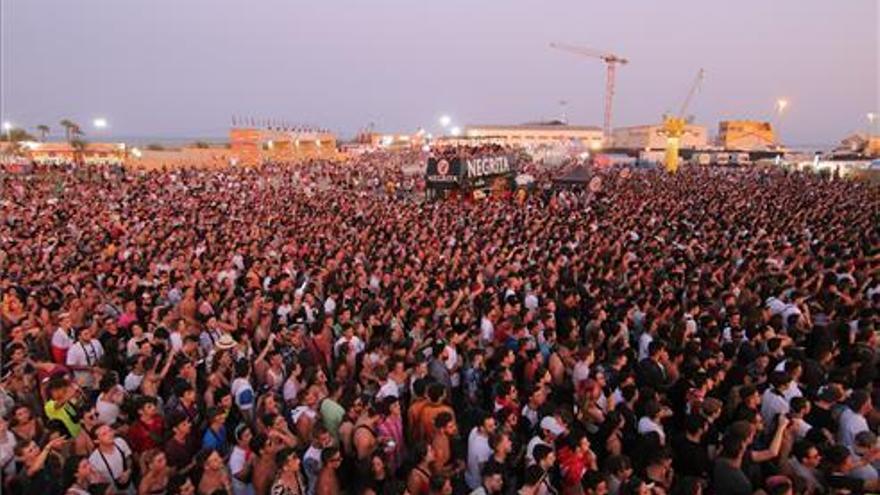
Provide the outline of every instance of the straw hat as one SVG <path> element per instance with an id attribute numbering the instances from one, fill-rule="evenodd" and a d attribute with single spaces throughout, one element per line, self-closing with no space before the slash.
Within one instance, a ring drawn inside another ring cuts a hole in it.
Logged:
<path id="1" fill-rule="evenodd" d="M 236 346 L 236 342 L 231 335 L 227 334 L 223 334 L 216 343 L 215 345 L 218 350 L 228 350 L 233 348 Z"/>

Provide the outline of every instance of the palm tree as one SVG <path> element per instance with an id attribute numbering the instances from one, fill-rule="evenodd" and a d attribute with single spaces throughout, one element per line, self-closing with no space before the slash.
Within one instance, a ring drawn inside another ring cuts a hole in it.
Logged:
<path id="1" fill-rule="evenodd" d="M 79 126 L 74 122 L 68 119 L 64 119 L 59 122 L 59 125 L 63 127 L 65 130 L 66 141 L 70 142 L 73 134 L 76 134 L 75 130 L 79 131 Z M 80 134 L 82 133 L 78 132 Z"/>
<path id="2" fill-rule="evenodd" d="M 34 140 L 33 136 L 28 133 L 24 129 L 16 128 L 10 130 L 3 134 L 3 139 L 15 143 L 23 141 L 32 141 Z"/>
<path id="3" fill-rule="evenodd" d="M 74 150 L 74 161 L 78 163 L 82 163 L 84 156 L 84 152 L 88 145 L 84 140 L 80 139 L 74 139 L 69 143 Z"/>
<path id="4" fill-rule="evenodd" d="M 7 150 L 11 155 L 16 156 L 22 155 L 24 151 L 24 147 L 20 141 L 13 141 L 7 149 Z"/>
<path id="5" fill-rule="evenodd" d="M 37 126 L 36 127 L 36 128 L 41 135 L 41 140 L 45 142 L 48 135 L 50 131 L 50 127 L 48 125 L 42 124 Z"/>

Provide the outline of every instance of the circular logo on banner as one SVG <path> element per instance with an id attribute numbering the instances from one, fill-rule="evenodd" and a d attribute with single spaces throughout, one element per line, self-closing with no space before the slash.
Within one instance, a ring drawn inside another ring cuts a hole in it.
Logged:
<path id="1" fill-rule="evenodd" d="M 443 159 L 438 162 L 437 167 L 437 171 L 438 175 L 448 175 L 449 169 L 449 163 L 447 160 Z"/>

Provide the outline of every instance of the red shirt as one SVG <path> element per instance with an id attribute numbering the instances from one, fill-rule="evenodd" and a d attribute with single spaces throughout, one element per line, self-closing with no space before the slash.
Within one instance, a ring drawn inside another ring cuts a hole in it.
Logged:
<path id="1" fill-rule="evenodd" d="M 161 417 L 157 415 L 149 423 L 145 423 L 140 419 L 132 425 L 128 432 L 129 443 L 132 449 L 136 453 L 140 453 L 152 449 L 159 448 L 163 445 L 164 425 Z"/>
<path id="2" fill-rule="evenodd" d="M 563 476 L 566 486 L 572 486 L 579 485 L 581 479 L 588 469 L 589 463 L 589 456 L 585 454 L 579 454 L 567 447 L 559 451 L 558 455 L 560 470 Z"/>

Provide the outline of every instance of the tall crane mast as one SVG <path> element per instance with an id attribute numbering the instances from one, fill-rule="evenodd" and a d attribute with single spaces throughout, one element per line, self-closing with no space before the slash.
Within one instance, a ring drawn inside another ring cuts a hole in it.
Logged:
<path id="1" fill-rule="evenodd" d="M 588 48 L 558 43 L 551 43 L 549 47 L 584 57 L 595 58 L 602 60 L 606 65 L 606 79 L 604 116 L 603 129 L 606 140 L 610 140 L 611 136 L 612 113 L 613 99 L 615 88 L 615 84 L 616 72 L 618 65 L 626 65 L 629 61 L 625 58 L 621 56 Z"/>
<path id="2" fill-rule="evenodd" d="M 668 172 L 674 174 L 678 171 L 680 142 L 685 133 L 688 120 L 685 114 L 694 96 L 699 89 L 705 76 L 705 71 L 701 68 L 698 72 L 682 105 L 677 115 L 665 115 L 663 123 L 663 132 L 667 137 L 667 141 L 665 157 L 665 167 Z"/>
<path id="3" fill-rule="evenodd" d="M 678 115 L 679 118 L 685 118 L 685 114 L 694 96 L 699 89 L 705 77 L 705 70 L 701 68 L 698 72 L 694 80 L 685 100 L 680 108 Z"/>

